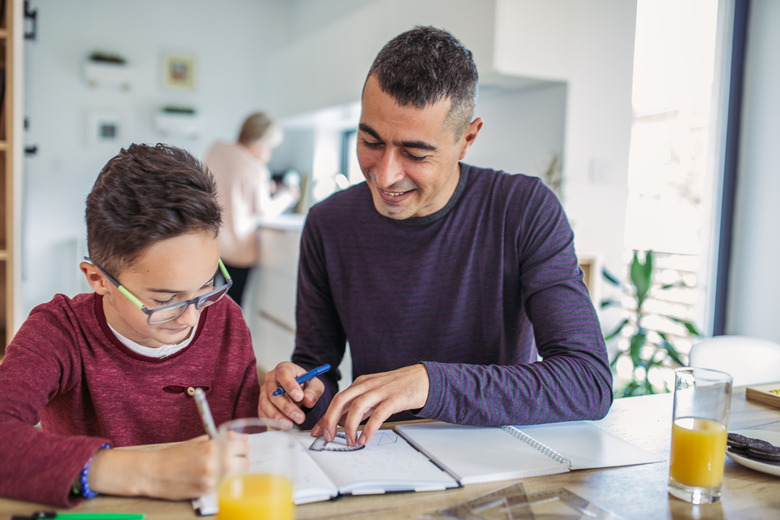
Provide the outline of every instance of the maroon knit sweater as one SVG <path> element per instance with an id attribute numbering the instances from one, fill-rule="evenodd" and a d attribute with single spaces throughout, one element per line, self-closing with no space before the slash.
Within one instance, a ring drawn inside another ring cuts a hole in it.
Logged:
<path id="1" fill-rule="evenodd" d="M 70 506 L 80 499 L 70 494 L 71 486 L 88 460 L 104 442 L 113 447 L 188 440 L 204 433 L 196 405 L 186 389 L 197 387 L 205 389 L 216 424 L 238 417 L 256 416 L 259 390 L 255 358 L 248 330 L 238 306 L 228 297 L 203 311 L 193 341 L 183 350 L 162 359 L 153 359 L 134 353 L 122 344 L 109 329 L 102 308 L 102 298 L 96 294 L 82 294 L 72 299 L 61 295 L 35 308 L 7 348 L 7 354 L 0 366 L 0 496 Z M 34 427 L 40 420 L 41 430 Z"/>

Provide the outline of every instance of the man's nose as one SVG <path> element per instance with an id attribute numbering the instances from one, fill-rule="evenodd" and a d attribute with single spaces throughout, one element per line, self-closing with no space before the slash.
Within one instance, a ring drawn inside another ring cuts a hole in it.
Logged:
<path id="1" fill-rule="evenodd" d="M 386 189 L 405 177 L 404 176 L 402 162 L 398 156 L 398 152 L 392 149 L 387 149 L 377 162 L 373 170 L 376 183 L 378 187 Z"/>

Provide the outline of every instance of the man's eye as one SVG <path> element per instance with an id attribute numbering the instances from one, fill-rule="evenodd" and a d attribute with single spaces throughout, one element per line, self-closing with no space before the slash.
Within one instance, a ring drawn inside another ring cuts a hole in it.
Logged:
<path id="1" fill-rule="evenodd" d="M 425 160 L 428 156 L 421 156 L 413 154 L 407 151 L 406 154 L 408 158 L 414 161 L 421 161 Z"/>
<path id="2" fill-rule="evenodd" d="M 363 139 L 362 141 L 363 145 L 369 148 L 377 148 L 383 145 L 382 144 L 381 142 L 373 142 Z"/>
<path id="3" fill-rule="evenodd" d="M 166 300 L 153 300 L 156 305 L 159 306 L 164 306 L 169 304 L 173 302 L 174 298 L 172 297 Z"/>

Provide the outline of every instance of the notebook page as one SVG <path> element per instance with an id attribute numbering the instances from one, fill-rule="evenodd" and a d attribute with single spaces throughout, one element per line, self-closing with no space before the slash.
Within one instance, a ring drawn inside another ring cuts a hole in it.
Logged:
<path id="1" fill-rule="evenodd" d="M 296 434 L 302 446 L 307 448 L 306 453 L 322 470 L 336 486 L 341 494 L 378 494 L 393 491 L 419 491 L 440 490 L 457 486 L 457 482 L 449 475 L 443 471 L 391 430 L 378 430 L 364 449 L 353 451 L 310 451 L 308 448 L 314 440 L 307 432 Z"/>
<path id="2" fill-rule="evenodd" d="M 665 459 L 624 440 L 586 421 L 574 421 L 568 422 L 524 426 L 504 427 L 518 429 L 538 442 L 550 448 L 571 461 L 571 469 L 584 469 L 601 468 L 657 462 Z"/>
<path id="3" fill-rule="evenodd" d="M 439 422 L 397 425 L 396 429 L 416 447 L 449 472 L 464 485 L 468 484 L 512 479 L 567 472 L 568 466 L 549 457 L 497 427 L 485 427 L 463 426 Z"/>
<path id="4" fill-rule="evenodd" d="M 336 487 L 313 460 L 309 457 L 305 448 L 299 444 L 296 444 L 295 462 L 296 468 L 294 483 L 293 501 L 298 505 L 313 502 L 328 500 L 338 495 L 338 491 Z M 218 504 L 216 492 L 191 501 L 197 514 L 203 516 L 216 514 L 218 510 Z M 251 450 L 263 450 L 262 444 L 256 434 L 250 435 L 249 442 Z M 252 457 L 250 453 L 250 466 Z"/>

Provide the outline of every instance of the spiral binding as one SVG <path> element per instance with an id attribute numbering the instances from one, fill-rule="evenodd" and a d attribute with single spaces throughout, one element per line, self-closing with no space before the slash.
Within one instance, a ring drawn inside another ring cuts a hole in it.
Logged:
<path id="1" fill-rule="evenodd" d="M 567 465 L 570 469 L 572 466 L 572 461 L 548 446 L 538 441 L 514 426 L 507 425 L 500 427 L 506 432 L 524 442 L 540 452 L 558 462 Z"/>

